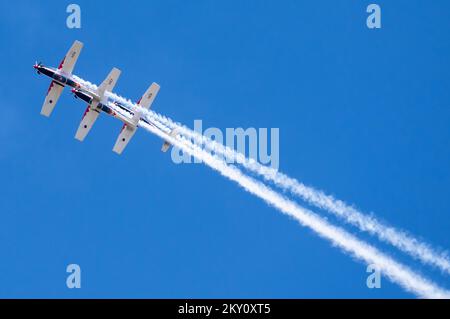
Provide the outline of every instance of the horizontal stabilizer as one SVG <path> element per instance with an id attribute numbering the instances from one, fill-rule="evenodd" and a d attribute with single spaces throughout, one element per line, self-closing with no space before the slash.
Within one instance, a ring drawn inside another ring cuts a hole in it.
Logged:
<path id="1" fill-rule="evenodd" d="M 167 152 L 167 150 L 173 145 L 170 142 L 166 141 L 165 141 L 162 146 L 161 151 L 163 152 Z M 173 129 L 169 135 L 169 136 L 174 137 L 176 136 L 178 132 L 177 131 L 176 129 Z"/>

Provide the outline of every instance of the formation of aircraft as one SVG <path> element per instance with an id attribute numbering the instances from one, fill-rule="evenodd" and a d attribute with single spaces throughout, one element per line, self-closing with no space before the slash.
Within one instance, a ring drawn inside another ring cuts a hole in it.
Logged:
<path id="1" fill-rule="evenodd" d="M 79 98 L 88 104 L 74 138 L 80 141 L 84 140 L 101 112 L 105 113 L 118 119 L 124 123 L 113 149 L 117 154 L 121 154 L 137 130 L 140 121 L 153 125 L 144 118 L 139 108 L 133 109 L 124 104 L 107 97 L 106 92 L 112 92 L 116 84 L 121 73 L 119 69 L 113 68 L 109 74 L 99 87 L 94 89 L 83 84 L 72 73 L 83 46 L 80 41 L 75 41 L 57 68 L 48 67 L 39 62 L 33 66 L 38 74 L 43 74 L 52 79 L 41 110 L 41 114 L 49 118 L 65 86 L 71 87 L 71 91 L 77 99 Z M 144 109 L 149 109 L 158 93 L 160 86 L 156 83 L 152 83 L 145 93 L 137 103 L 138 106 Z M 165 141 L 161 149 L 164 153 L 170 148 L 171 144 Z M 169 134 L 172 136 L 176 135 L 175 129 Z"/>

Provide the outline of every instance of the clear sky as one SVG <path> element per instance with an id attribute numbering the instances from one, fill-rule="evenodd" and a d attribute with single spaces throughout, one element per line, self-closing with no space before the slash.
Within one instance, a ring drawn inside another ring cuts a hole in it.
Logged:
<path id="1" fill-rule="evenodd" d="M 366 26 L 368 1 L 76 1 L 81 7 L 81 26 L 81 30 L 66 28 L 68 1 L 1 1 L 0 10 L 2 124 L 0 130 L 0 297 L 231 297 L 302 298 L 315 297 L 396 298 L 413 297 L 382 277 L 382 289 L 367 289 L 365 267 L 306 229 L 203 165 L 175 165 L 168 154 L 160 153 L 161 140 L 140 129 L 121 157 L 111 151 L 122 123 L 102 115 L 82 144 L 73 138 L 86 106 L 65 90 L 50 119 L 38 115 L 50 81 L 43 76 L 37 76 L 32 67 L 36 60 L 56 67 L 75 39 L 85 43 L 74 73 L 98 85 L 114 65 L 123 71 L 115 91 L 136 101 L 154 80 L 162 86 L 152 108 L 191 127 L 195 119 L 203 120 L 203 127 L 280 127 L 280 171 L 323 190 L 420 237 L 437 247 L 450 249 L 450 89 L 449 1 L 376 1 L 382 8 L 382 29 L 370 31 Z M 450 287 L 449 277 L 422 266 L 381 244 L 393 255 L 445 287 Z M 66 288 L 66 265 L 76 262 L 82 269 L 81 290 Z"/>

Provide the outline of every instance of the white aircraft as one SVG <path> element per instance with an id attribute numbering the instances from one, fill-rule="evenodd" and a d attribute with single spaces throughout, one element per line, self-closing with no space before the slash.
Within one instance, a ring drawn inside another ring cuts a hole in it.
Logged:
<path id="1" fill-rule="evenodd" d="M 57 69 L 43 66 L 40 62 L 35 64 L 34 67 L 37 71 L 38 74 L 44 74 L 52 79 L 41 112 L 42 115 L 49 117 L 53 110 L 62 92 L 63 88 L 67 85 L 74 88 L 82 87 L 72 76 L 72 72 L 83 46 L 84 45 L 80 42 L 76 40 L 62 61 Z"/>
<path id="2" fill-rule="evenodd" d="M 42 115 L 49 117 L 53 110 L 65 86 L 70 86 L 75 97 L 79 98 L 88 103 L 87 107 L 77 131 L 75 137 L 78 141 L 83 141 L 95 122 L 101 111 L 121 120 L 124 124 L 115 144 L 112 150 L 118 154 L 121 154 L 135 133 L 139 125 L 139 120 L 151 125 L 155 126 L 145 119 L 138 108 L 131 109 L 130 107 L 124 104 L 107 97 L 106 92 L 112 92 L 121 73 L 119 69 L 113 68 L 107 77 L 98 88 L 94 89 L 86 86 L 79 82 L 72 74 L 76 62 L 83 46 L 81 42 L 76 40 L 57 69 L 44 66 L 40 63 L 36 63 L 34 66 L 38 74 L 43 74 L 53 79 L 50 85 L 41 112 Z M 149 109 L 161 87 L 156 83 L 152 83 L 140 100 L 136 104 L 143 109 Z M 165 141 L 161 149 L 164 153 L 170 148 L 171 144 Z M 172 137 L 176 135 L 176 130 L 172 130 L 170 134 Z"/>

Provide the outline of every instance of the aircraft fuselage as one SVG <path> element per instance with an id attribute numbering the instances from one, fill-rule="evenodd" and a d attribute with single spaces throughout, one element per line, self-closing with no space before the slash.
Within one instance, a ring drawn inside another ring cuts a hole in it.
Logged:
<path id="1" fill-rule="evenodd" d="M 72 76 L 61 73 L 56 69 L 51 67 L 47 67 L 39 64 L 34 66 L 38 74 L 43 74 L 50 78 L 58 84 L 64 87 L 67 85 L 73 88 L 72 92 L 76 98 L 79 98 L 90 105 L 99 97 L 93 95 L 96 93 L 84 90 L 80 84 L 74 80 Z M 116 118 L 129 125 L 135 126 L 136 124 L 131 121 L 134 114 L 129 108 L 116 101 L 111 101 L 105 100 L 103 101 L 99 101 L 96 107 L 96 111 L 102 111 L 107 114 Z M 150 124 L 147 120 L 141 119 L 148 124 Z"/>
<path id="2" fill-rule="evenodd" d="M 82 86 L 74 80 L 70 75 L 66 75 L 53 68 L 40 65 L 35 65 L 34 67 L 36 70 L 38 74 L 43 74 L 49 77 L 58 84 L 62 86 L 66 86 L 67 85 L 73 88 L 79 88 Z"/>
<path id="3" fill-rule="evenodd" d="M 98 111 L 102 111 L 107 114 L 116 118 L 117 118 L 128 125 L 136 126 L 136 123 L 133 123 L 132 119 L 134 114 L 134 112 L 124 105 L 123 105 L 117 101 L 110 101 L 107 99 L 102 101 L 98 102 L 96 109 Z M 84 101 L 90 105 L 96 100 L 89 92 L 82 89 L 78 89 L 74 88 L 72 92 L 76 98 L 79 98 Z M 150 125 L 152 124 L 143 118 L 139 119 Z"/>

